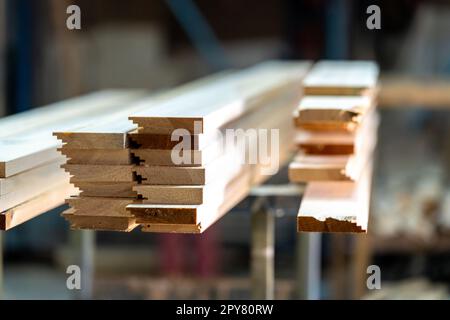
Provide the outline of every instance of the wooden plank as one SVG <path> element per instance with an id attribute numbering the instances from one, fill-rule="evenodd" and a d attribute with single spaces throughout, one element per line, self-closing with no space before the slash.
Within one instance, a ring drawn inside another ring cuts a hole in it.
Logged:
<path id="1" fill-rule="evenodd" d="M 86 124 L 95 121 L 96 117 L 108 112 L 113 112 L 125 104 L 138 99 L 143 96 L 143 91 L 125 91 L 107 91 L 72 99 L 46 107 L 42 107 L 25 113 L 4 118 L 0 120 L 0 177 L 7 177 L 33 168 L 61 157 L 55 150 L 61 144 L 52 136 L 53 131 Z"/>
<path id="2" fill-rule="evenodd" d="M 179 224 L 196 225 L 199 230 L 208 226 L 214 221 L 227 212 L 224 210 L 231 208 L 244 197 L 244 191 L 249 189 L 250 181 L 251 177 L 249 171 L 240 173 L 227 187 L 223 196 L 206 199 L 206 202 L 200 205 L 163 205 L 159 204 L 155 205 L 147 204 L 130 204 L 127 208 L 136 218 L 137 223 L 145 225 L 164 224 Z"/>
<path id="3" fill-rule="evenodd" d="M 376 134 L 379 122 L 378 114 L 374 111 L 371 111 L 364 119 L 358 128 L 353 132 L 331 131 L 310 131 L 302 129 L 297 129 L 296 131 L 295 142 L 299 149 L 303 151 L 307 154 L 355 154 L 361 152 L 360 150 L 364 150 L 364 144 L 366 144 L 370 137 Z"/>
<path id="4" fill-rule="evenodd" d="M 76 215 L 97 216 L 108 217 L 131 217 L 130 213 L 126 210 L 126 206 L 133 203 L 134 199 L 127 198 L 97 197 L 71 197 L 66 200 L 66 203 L 70 205 L 70 207 L 74 209 Z"/>
<path id="5" fill-rule="evenodd" d="M 123 105 L 136 100 L 144 95 L 145 91 L 127 90 L 106 90 L 92 93 L 79 97 L 73 98 L 6 117 L 0 120 L 0 138 L 10 137 L 12 135 L 25 134 L 29 136 L 37 132 L 45 132 L 50 135 L 52 131 L 59 127 L 65 126 L 64 122 L 68 122 L 72 125 L 77 125 L 79 117 L 89 116 L 90 117 L 116 109 L 119 110 Z"/>
<path id="6" fill-rule="evenodd" d="M 133 189 L 143 198 L 141 203 L 148 204 L 170 204 L 197 205 L 205 203 L 209 199 L 214 199 L 222 202 L 227 183 L 234 178 L 237 172 L 228 171 L 222 173 L 224 174 L 205 185 L 142 185 L 144 184 L 136 185 Z"/>
<path id="7" fill-rule="evenodd" d="M 156 166 L 135 166 L 134 171 L 143 185 L 204 185 L 214 181 L 218 176 L 233 172 L 238 172 L 240 165 L 240 160 L 232 150 L 229 150 L 217 158 L 207 165 L 200 167 Z"/>
<path id="8" fill-rule="evenodd" d="M 23 188 L 27 188 L 41 190 L 41 188 L 44 180 L 46 185 L 52 185 L 59 184 L 63 182 L 68 182 L 68 174 L 59 168 L 64 162 L 64 158 L 59 160 L 50 162 L 44 165 L 21 173 L 7 178 L 0 178 L 0 200 L 5 195 L 16 192 Z"/>
<path id="9" fill-rule="evenodd" d="M 59 166 L 60 166 L 60 162 L 53 162 L 53 169 L 51 169 L 51 164 L 46 170 L 46 175 L 44 176 L 44 180 L 36 178 L 30 179 L 30 183 L 20 184 L 20 187 L 17 188 L 12 192 L 7 193 L 0 196 L 0 212 L 7 210 L 14 207 L 35 197 L 42 193 L 50 190 L 56 187 L 62 183 L 69 183 L 69 175 L 66 173 L 64 178 L 64 172 L 61 173 Z"/>
<path id="10" fill-rule="evenodd" d="M 223 153 L 223 141 L 216 141 L 201 150 L 185 150 L 185 149 L 177 151 L 160 149 L 132 149 L 131 152 L 135 158 L 141 165 L 154 166 L 200 166 L 208 164 Z M 173 156 L 172 152 L 176 152 L 176 156 L 181 158 L 190 160 L 188 164 L 180 163 L 182 164 L 174 164 L 172 156 Z"/>
<path id="11" fill-rule="evenodd" d="M 255 66 L 241 73 L 237 73 L 223 81 L 215 82 L 198 90 L 193 90 L 161 104 L 157 107 L 131 115 L 130 119 L 140 127 L 139 132 L 169 134 L 175 129 L 183 129 L 196 134 L 205 133 L 221 127 L 257 107 L 265 100 L 271 99 L 285 90 L 291 90 L 300 92 L 302 79 L 309 67 L 310 63 L 291 63 L 273 62 Z"/>
<path id="12" fill-rule="evenodd" d="M 88 165 L 65 164 L 61 166 L 66 172 L 71 174 L 70 183 L 85 182 L 134 182 L 133 171 L 133 165 Z"/>
<path id="13" fill-rule="evenodd" d="M 304 80 L 305 91 L 305 95 L 344 95 L 348 96 L 355 95 L 361 95 L 367 93 L 367 91 L 376 86 L 379 70 L 377 64 L 371 61 L 318 61 L 312 68 Z"/>
<path id="14" fill-rule="evenodd" d="M 132 163 L 131 155 L 129 149 L 71 149 L 66 147 L 62 147 L 57 150 L 67 157 L 67 164 L 85 164 L 108 165 L 128 165 Z"/>
<path id="15" fill-rule="evenodd" d="M 135 219 L 131 217 L 109 217 L 106 220 L 104 217 L 94 216 L 77 215 L 73 209 L 67 209 L 62 215 L 65 219 L 69 221 L 71 229 L 82 229 L 102 231 L 111 231 L 130 232 L 139 225 L 135 223 Z"/>
<path id="16" fill-rule="evenodd" d="M 334 128 L 336 130 L 346 129 L 352 131 L 357 128 L 359 124 L 363 121 L 364 117 L 374 106 L 373 98 L 366 96 L 354 96 L 350 97 L 344 96 L 307 96 L 302 99 L 298 108 L 294 114 L 294 122 L 297 127 L 312 130 L 320 130 L 325 127 L 329 130 Z"/>
<path id="17" fill-rule="evenodd" d="M 226 78 L 229 77 L 230 73 L 223 72 L 188 83 L 167 92 L 156 94 L 140 100 L 132 104 L 128 105 L 119 112 L 109 115 L 103 114 L 103 116 L 81 126 L 67 130 L 54 132 L 55 136 L 70 148 L 85 149 L 124 149 L 129 147 L 128 133 L 130 133 L 137 129 L 137 125 L 129 120 L 128 116 L 132 113 L 157 107 L 163 102 L 188 92 L 207 85 L 212 81 L 221 81 Z"/>
<path id="18" fill-rule="evenodd" d="M 381 80 L 379 98 L 380 107 L 385 107 L 412 108 L 410 107 L 445 109 L 450 107 L 450 80 L 448 77 L 444 78 L 431 77 L 416 77 L 400 75 L 382 75 Z"/>
<path id="19" fill-rule="evenodd" d="M 77 193 L 77 189 L 68 183 L 63 183 L 56 187 L 14 207 L 0 214 L 0 230 L 8 230 L 25 222 L 39 215 L 49 211 L 63 204 L 65 199 L 66 198 Z"/>
<path id="20" fill-rule="evenodd" d="M 19 138 L 12 138 L 10 139 L 2 139 L 0 142 L 0 178 L 6 178 L 37 167 L 49 162 L 64 159 L 57 151 L 55 146 L 56 142 L 52 139 L 40 139 L 27 141 Z"/>
<path id="21" fill-rule="evenodd" d="M 113 181 L 115 182 L 74 182 L 74 185 L 81 191 L 80 196 L 85 197 L 104 197 L 133 198 L 137 198 L 138 195 L 136 191 L 133 191 L 133 188 L 136 184 L 136 182 L 119 182 Z"/>
<path id="22" fill-rule="evenodd" d="M 312 182 L 307 185 L 300 207 L 297 219 L 297 228 L 299 232 L 346 232 L 359 233 L 367 231 L 368 218 L 370 203 L 370 194 L 371 186 L 372 166 L 369 164 L 358 182 Z"/>

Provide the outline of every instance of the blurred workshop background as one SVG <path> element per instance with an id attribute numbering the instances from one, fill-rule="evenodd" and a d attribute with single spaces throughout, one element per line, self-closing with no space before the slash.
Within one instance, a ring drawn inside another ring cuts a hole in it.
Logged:
<path id="1" fill-rule="evenodd" d="M 276 299 L 307 298 L 404 298 L 449 299 L 450 266 L 450 1 L 286 0 L 247 1 L 207 0 L 126 1 L 96 0 L 0 0 L 0 116 L 24 111 L 70 97 L 105 88 L 146 88 L 156 92 L 217 71 L 248 66 L 267 59 L 373 59 L 381 66 L 381 82 L 386 84 L 386 99 L 393 101 L 389 107 L 381 105 L 381 120 L 369 232 L 368 236 L 327 234 L 313 238 L 297 235 L 295 219 L 300 197 L 274 199 L 273 207 L 278 209 L 276 215 Z M 201 298 L 250 298 L 250 209 L 253 199 L 249 197 L 201 236 L 134 233 L 128 234 L 101 232 L 81 236 L 81 232 L 69 230 L 67 223 L 59 216 L 61 209 L 54 210 L 3 234 L 4 283 L 3 298 L 11 299 L 134 298 L 138 299 Z M 79 263 L 83 257 L 85 270 L 93 270 L 91 288 L 76 292 L 66 289 L 66 266 Z M 321 256 L 309 268 L 321 271 L 321 280 L 308 284 L 307 293 L 302 275 L 304 241 L 315 240 L 314 253 Z M 410 99 L 408 103 L 403 102 L 417 79 L 430 89 L 429 103 Z M 367 265 L 381 266 L 382 290 L 366 290 Z M 67 8 L 71 3 L 81 7 L 82 30 L 66 29 Z M 370 30 L 366 27 L 367 7 L 377 3 L 381 9 L 381 30 Z M 274 183 L 287 183 L 285 170 L 276 178 Z M 396 85 L 406 90 L 394 90 Z"/>

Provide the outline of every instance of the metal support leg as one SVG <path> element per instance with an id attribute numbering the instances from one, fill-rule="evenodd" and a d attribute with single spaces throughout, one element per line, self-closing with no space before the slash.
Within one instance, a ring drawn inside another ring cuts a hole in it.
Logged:
<path id="1" fill-rule="evenodd" d="M 274 287 L 275 283 L 274 266 L 274 240 L 275 226 L 273 213 L 271 211 L 267 206 L 264 198 L 258 198 L 255 203 L 252 209 L 251 224 L 252 231 L 251 254 L 251 271 L 252 299 L 265 299 L 267 300 L 274 299 Z"/>
<path id="2" fill-rule="evenodd" d="M 297 290 L 298 298 L 301 299 L 315 300 L 320 299 L 321 273 L 321 239 L 322 235 L 319 233 L 299 233 L 297 237 L 297 283 L 298 287 Z"/>
<path id="3" fill-rule="evenodd" d="M 81 233 L 81 273 L 82 271 L 80 298 L 83 299 L 92 299 L 93 295 L 94 266 L 95 252 L 95 231 L 87 230 L 82 230 Z"/>

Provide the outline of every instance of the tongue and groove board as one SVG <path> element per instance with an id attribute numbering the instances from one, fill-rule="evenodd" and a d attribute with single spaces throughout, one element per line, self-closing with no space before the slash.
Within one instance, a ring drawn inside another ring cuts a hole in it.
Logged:
<path id="1" fill-rule="evenodd" d="M 334 95 L 357 96 L 366 94 L 376 87 L 379 71 L 377 64 L 371 61 L 318 61 L 313 67 L 304 80 L 305 96 L 320 95 Z"/>
<path id="2" fill-rule="evenodd" d="M 325 131 L 329 130 L 349 132 L 355 131 L 368 113 L 373 109 L 373 97 L 369 96 L 307 96 L 302 99 L 297 110 L 294 113 L 294 120 L 296 127 L 314 131 Z"/>
<path id="3" fill-rule="evenodd" d="M 20 204 L 12 208 L 0 213 L 0 230 L 8 230 L 21 224 L 41 214 L 49 211 L 59 206 L 64 203 L 64 199 L 75 194 L 79 191 L 68 183 L 62 183 L 48 191 L 43 193 L 38 196 Z"/>
<path id="4" fill-rule="evenodd" d="M 5 178 L 39 166 L 53 160 L 61 159 L 63 157 L 55 150 L 61 145 L 52 135 L 52 131 L 71 128 L 97 121 L 95 119 L 103 114 L 119 111 L 121 107 L 144 96 L 142 91 L 106 91 L 68 100 L 57 104 L 39 108 L 16 115 L 0 119 L 0 178 Z"/>
<path id="5" fill-rule="evenodd" d="M 372 159 L 377 140 L 376 133 L 379 121 L 376 111 L 378 67 L 375 63 L 366 61 L 322 61 L 315 64 L 303 82 L 305 95 L 294 113 L 294 125 L 296 129 L 295 143 L 300 151 L 289 167 L 289 180 L 296 183 L 307 183 L 300 207 L 297 220 L 297 228 L 299 232 L 336 232 L 359 233 L 367 231 L 370 200 L 370 188 L 372 173 Z"/>
<path id="6" fill-rule="evenodd" d="M 307 185 L 300 207 L 297 219 L 297 228 L 299 232 L 337 232 L 360 233 L 367 232 L 367 228 L 369 213 L 372 169 L 372 165 L 368 164 L 364 172 L 358 182 L 346 181 L 342 182 L 338 181 L 316 182 L 312 182 Z"/>
<path id="7" fill-rule="evenodd" d="M 139 133 L 171 134 L 176 129 L 182 129 L 194 134 L 207 133 L 221 127 L 248 112 L 260 106 L 265 100 L 269 100 L 288 88 L 292 90 L 300 90 L 301 80 L 310 67 L 310 63 L 289 63 L 272 62 L 261 64 L 246 70 L 246 72 L 237 73 L 227 78 L 223 81 L 214 82 L 200 90 L 195 90 L 165 102 L 159 106 L 131 115 L 130 119 L 139 126 Z"/>
<path id="8" fill-rule="evenodd" d="M 366 115 L 358 128 L 354 132 L 338 131 L 314 131 L 299 129 L 296 130 L 295 139 L 295 143 L 300 150 L 307 154 L 326 155 L 346 155 L 359 153 L 363 150 L 366 143 L 366 139 L 372 135 L 377 130 L 379 123 L 379 116 L 372 110 Z"/>
<path id="9" fill-rule="evenodd" d="M 224 168 L 230 167 L 233 159 L 227 160 L 226 153 L 218 142 L 217 131 L 232 128 L 280 128 L 280 138 L 290 143 L 281 143 L 280 166 L 289 158 L 286 154 L 293 144 L 293 129 L 290 125 L 290 117 L 301 94 L 301 81 L 309 67 L 310 63 L 277 63 L 273 62 L 238 72 L 226 74 L 189 84 L 153 99 L 142 100 L 124 111 L 125 117 L 120 116 L 113 120 L 107 119 L 77 130 L 54 133 L 64 143 L 60 151 L 70 159 L 64 167 L 72 176 L 71 181 L 82 190 L 81 195 L 68 201 L 72 208 L 63 214 L 73 228 L 128 231 L 141 224 L 143 231 L 176 232 L 181 229 L 190 232 L 202 232 L 248 194 L 251 187 L 260 183 L 271 175 L 261 175 L 260 166 L 244 172 L 235 192 L 224 198 L 227 183 L 238 175 L 240 164 L 236 166 L 236 174 L 231 172 L 229 180 L 220 181 L 220 177 L 224 177 Z M 150 224 L 134 221 L 130 210 L 132 206 L 172 205 L 176 203 L 184 210 L 192 206 L 208 206 L 215 210 L 204 210 L 198 221 L 189 220 L 187 225 L 175 217 L 169 222 L 177 222 L 172 230 L 167 229 L 168 223 Z M 191 137 L 189 150 L 182 150 L 200 158 L 194 165 L 174 165 L 171 160 L 172 149 L 179 141 L 172 141 L 171 135 L 176 128 L 186 129 L 180 133 L 185 136 L 192 132 L 198 119 L 200 119 L 200 129 Z M 121 162 L 108 164 L 107 155 L 115 152 L 121 155 Z M 128 149 L 131 154 L 131 163 L 124 164 Z M 94 191 L 96 186 L 100 189 L 109 188 L 107 192 Z M 110 194 L 114 188 L 121 196 Z M 122 207 L 128 203 L 128 214 Z M 207 199 L 217 199 L 213 204 Z M 116 190 L 113 185 L 122 184 Z M 128 120 L 129 114 L 135 123 Z M 102 205 L 96 204 L 99 199 Z M 130 196 L 122 196 L 123 192 Z M 135 122 L 134 115 L 139 119 Z"/>

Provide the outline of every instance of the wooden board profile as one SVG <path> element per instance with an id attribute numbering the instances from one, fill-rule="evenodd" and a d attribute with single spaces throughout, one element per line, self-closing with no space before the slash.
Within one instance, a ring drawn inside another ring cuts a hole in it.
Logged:
<path id="1" fill-rule="evenodd" d="M 82 230 L 113 231 L 124 232 L 130 232 L 138 226 L 135 221 L 135 218 L 131 217 L 119 217 L 117 216 L 105 218 L 106 217 L 98 216 L 78 215 L 75 210 L 71 209 L 67 209 L 62 215 L 65 219 L 69 221 L 71 229 L 77 230 L 81 229 Z"/>
<path id="2" fill-rule="evenodd" d="M 33 198 L 1 213 L 0 214 L 0 230 L 8 230 L 21 224 L 35 217 L 51 210 L 59 206 L 63 205 L 66 198 L 77 193 L 77 189 L 68 183 L 62 183 L 56 187 Z"/>
<path id="3" fill-rule="evenodd" d="M 106 197 L 129 198 L 137 198 L 139 194 L 135 191 L 133 191 L 133 187 L 136 186 L 136 182 L 118 182 L 115 181 L 111 182 L 74 182 L 74 184 L 80 191 L 80 196 L 85 197 Z"/>
<path id="4" fill-rule="evenodd" d="M 296 129 L 295 140 L 295 145 L 306 154 L 331 154 L 354 154 L 364 149 L 364 145 L 377 130 L 379 122 L 379 118 L 376 112 L 374 111 L 367 115 L 357 129 L 353 132 L 333 131 L 312 131 L 301 129 Z"/>
<path id="5" fill-rule="evenodd" d="M 134 165 L 87 165 L 67 164 L 60 166 L 67 172 L 71 174 L 70 183 L 85 182 L 134 182 L 133 169 Z"/>
<path id="6" fill-rule="evenodd" d="M 235 154 L 230 151 L 221 155 L 210 163 L 202 167 L 198 167 L 156 166 L 135 166 L 133 170 L 143 185 L 205 185 L 215 180 L 216 178 L 229 172 L 235 172 L 239 169 L 240 163 L 240 159 Z"/>
<path id="7" fill-rule="evenodd" d="M 140 184 L 133 187 L 133 188 L 142 198 L 142 204 L 171 204 L 194 205 L 199 205 L 205 203 L 209 199 L 221 200 L 226 188 L 227 183 L 235 177 L 239 170 L 225 172 L 211 182 L 205 185 L 146 185 Z"/>
<path id="8" fill-rule="evenodd" d="M 356 96 L 365 94 L 371 89 L 376 87 L 379 69 L 376 63 L 369 61 L 325 61 L 316 62 L 304 80 L 305 95 L 335 95 Z"/>
<path id="9" fill-rule="evenodd" d="M 126 206 L 133 203 L 134 199 L 126 198 L 98 197 L 73 197 L 66 199 L 66 203 L 75 210 L 76 215 L 98 216 L 109 217 L 129 217 L 131 216 L 127 210 L 126 211 Z"/>
<path id="10" fill-rule="evenodd" d="M 62 163 L 64 163 L 64 158 L 59 160 L 50 162 L 38 167 L 21 173 L 7 178 L 0 178 L 0 200 L 4 196 L 16 192 L 20 192 L 21 189 L 25 188 L 29 190 L 36 189 L 38 192 L 42 190 L 42 184 L 44 180 L 46 185 L 54 186 L 63 182 L 68 182 L 68 174 L 59 168 Z"/>
<path id="11" fill-rule="evenodd" d="M 12 208 L 37 196 L 42 193 L 50 190 L 58 186 L 62 183 L 69 183 L 69 175 L 59 168 L 61 162 L 54 162 L 42 168 L 29 170 L 32 172 L 24 173 L 24 176 L 28 176 L 30 180 L 27 183 L 27 178 L 17 177 L 13 179 L 14 190 L 0 196 L 0 212 Z M 6 181 L 12 177 L 4 179 Z M 10 189 L 11 186 L 5 187 Z M 7 186 L 8 182 L 4 184 Z M 21 182 L 22 179 L 25 182 Z"/>
<path id="12" fill-rule="evenodd" d="M 62 147 L 57 150 L 67 157 L 66 164 L 82 164 L 105 165 L 127 165 L 132 164 L 132 159 L 131 154 L 129 149 L 71 149 L 66 147 Z"/>
<path id="13" fill-rule="evenodd" d="M 251 176 L 249 171 L 242 173 L 227 186 L 225 193 L 222 197 L 210 198 L 208 203 L 200 205 L 160 205 L 138 204 L 130 204 L 127 208 L 136 218 L 137 223 L 143 225 L 142 231 L 158 231 L 158 226 L 163 229 L 168 225 L 177 225 L 177 227 L 170 232 L 189 232 L 198 233 L 203 231 L 222 216 L 237 203 L 244 198 L 250 187 L 251 181 Z"/>
<path id="14" fill-rule="evenodd" d="M 363 120 L 365 115 L 375 106 L 372 97 L 362 96 L 347 97 L 345 96 L 307 96 L 302 99 L 298 108 L 294 113 L 294 122 L 296 127 L 311 130 L 319 130 L 354 131 Z"/>
<path id="15" fill-rule="evenodd" d="M 358 182 L 352 182 L 348 181 L 340 182 L 312 182 L 307 185 L 300 207 L 297 219 L 297 230 L 300 232 L 339 232 L 362 233 L 367 231 L 370 201 L 372 166 L 369 164 Z"/>
<path id="16" fill-rule="evenodd" d="M 293 63 L 274 62 L 258 65 L 243 72 L 234 74 L 222 81 L 212 82 L 207 86 L 186 93 L 164 102 L 157 107 L 131 115 L 130 119 L 139 126 L 139 133 L 149 133 L 170 134 L 173 130 L 182 128 L 194 134 L 206 133 L 221 127 L 248 112 L 260 106 L 263 101 L 272 99 L 284 91 L 301 92 L 301 80 L 310 66 L 310 63 Z"/>
<path id="17" fill-rule="evenodd" d="M 120 91 L 107 91 L 79 97 L 41 108 L 0 119 L 0 178 L 4 178 L 32 169 L 50 161 L 62 158 L 56 150 L 61 144 L 52 134 L 54 130 L 70 128 L 88 123 L 100 115 L 108 112 L 112 112 L 127 103 L 137 100 L 144 95 L 142 91 L 118 90 Z"/>
<path id="18" fill-rule="evenodd" d="M 2 139 L 0 142 L 0 178 L 7 178 L 21 173 L 40 166 L 46 163 L 59 160 L 64 159 L 56 150 L 56 140 L 50 136 L 49 138 L 43 139 L 31 140 L 29 141 L 18 138 L 14 138 Z"/>
<path id="19" fill-rule="evenodd" d="M 220 156 L 223 152 L 223 145 L 222 141 L 216 141 L 209 144 L 208 146 L 201 150 L 179 150 L 155 149 L 132 149 L 131 152 L 136 162 L 140 163 L 141 165 L 154 166 L 201 166 L 209 163 Z M 187 159 L 186 163 L 174 163 L 172 151 L 176 153 L 177 157 Z"/>

